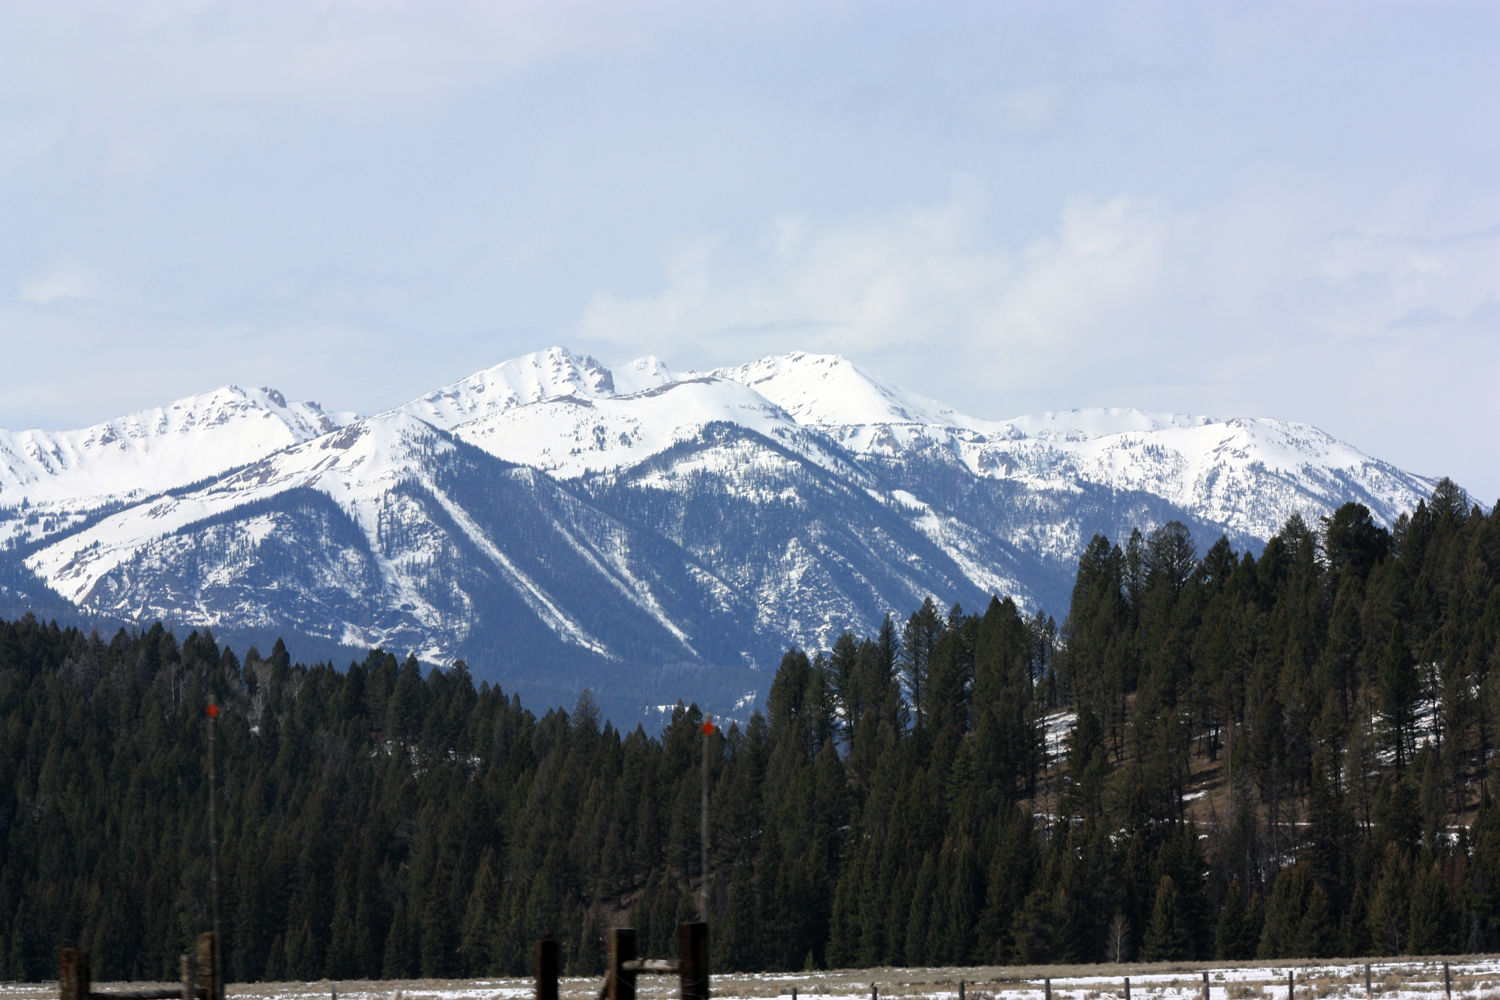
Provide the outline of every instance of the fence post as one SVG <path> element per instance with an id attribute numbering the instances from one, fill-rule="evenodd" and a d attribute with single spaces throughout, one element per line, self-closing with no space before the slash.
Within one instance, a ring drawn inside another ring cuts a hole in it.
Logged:
<path id="1" fill-rule="evenodd" d="M 608 963 L 607 1000 L 635 1000 L 637 972 L 623 969 L 623 963 L 637 959 L 637 944 L 636 931 L 631 928 L 609 928 L 607 933 L 608 943 Z"/>
<path id="2" fill-rule="evenodd" d="M 199 994 L 204 1000 L 222 1000 L 217 995 L 216 988 L 214 935 L 212 931 L 199 933 L 196 940 L 196 956 L 197 978 Z"/>
<path id="3" fill-rule="evenodd" d="M 691 922 L 679 924 L 679 973 L 681 1000 L 710 1000 L 710 977 L 708 924 L 704 922 Z"/>
<path id="4" fill-rule="evenodd" d="M 1130 1000 L 1131 993 L 1130 988 L 1130 979 L 1127 975 L 1124 979 L 1124 1000 Z"/>
<path id="5" fill-rule="evenodd" d="M 59 992 L 60 1000 L 89 1000 L 92 987 L 89 956 L 86 952 L 75 948 L 64 948 L 59 950 Z"/>
<path id="6" fill-rule="evenodd" d="M 1044 981 L 1044 1000 L 1051 1000 L 1051 993 L 1050 978 L 1046 978 Z"/>
<path id="7" fill-rule="evenodd" d="M 1450 969 L 1449 961 L 1444 961 L 1444 976 L 1445 992 L 1449 1000 L 1451 1000 L 1452 995 Z"/>
<path id="8" fill-rule="evenodd" d="M 1288 970 L 1288 1000 L 1294 1000 L 1294 970 Z"/>
<path id="9" fill-rule="evenodd" d="M 180 980 L 183 1000 L 195 1000 L 197 993 L 197 972 L 193 954 L 188 952 L 180 955 Z"/>
<path id="10" fill-rule="evenodd" d="M 1206 970 L 1203 971 L 1203 977 L 1202 1000 L 1210 1000 L 1210 987 L 1209 972 Z"/>
<path id="11" fill-rule="evenodd" d="M 1370 963 L 1365 963 L 1364 972 L 1365 970 L 1365 977 L 1366 997 L 1368 998 L 1372 996 L 1371 985 L 1371 968 Z"/>
<path id="12" fill-rule="evenodd" d="M 965 981 L 960 979 L 959 985 L 958 1000 L 965 1000 Z"/>
<path id="13" fill-rule="evenodd" d="M 536 941 L 535 962 L 536 1000 L 558 1000 L 559 957 L 560 953 L 559 942 L 551 937 L 549 931 L 544 938 Z"/>

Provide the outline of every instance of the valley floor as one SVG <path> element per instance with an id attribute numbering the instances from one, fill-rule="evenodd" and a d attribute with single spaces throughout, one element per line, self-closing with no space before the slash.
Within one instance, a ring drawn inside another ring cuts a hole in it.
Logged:
<path id="1" fill-rule="evenodd" d="M 1366 959 L 1349 960 L 1227 963 L 1200 962 L 1062 966 L 877 969 L 718 975 L 713 978 L 713 996 L 750 1000 L 791 1000 L 794 993 L 801 1000 L 866 1000 L 875 986 L 879 997 L 906 1000 L 958 1000 L 960 980 L 971 1000 L 1042 1000 L 1049 978 L 1053 1000 L 1124 1000 L 1124 978 L 1129 976 L 1131 1000 L 1202 1000 L 1202 972 L 1209 972 L 1211 1000 L 1286 1000 L 1289 972 L 1294 974 L 1296 1000 L 1332 997 L 1364 1000 Z M 230 984 L 226 989 L 230 1000 L 310 1000 L 336 997 L 342 1000 L 528 1000 L 535 992 L 530 979 L 490 979 Z M 1386 1000 L 1445 996 L 1444 958 L 1370 959 L 1371 995 Z M 1448 960 L 1452 997 L 1468 1000 L 1500 996 L 1500 956 L 1459 956 Z M 0 1000 L 52 1000 L 58 995 L 56 982 L 32 984 L 0 983 Z M 637 993 L 641 1000 L 666 1000 L 678 994 L 675 976 L 641 976 Z M 567 977 L 559 985 L 563 1000 L 596 1000 L 602 981 L 600 977 Z M 94 990 L 105 993 L 144 989 L 173 984 L 97 983 Z"/>

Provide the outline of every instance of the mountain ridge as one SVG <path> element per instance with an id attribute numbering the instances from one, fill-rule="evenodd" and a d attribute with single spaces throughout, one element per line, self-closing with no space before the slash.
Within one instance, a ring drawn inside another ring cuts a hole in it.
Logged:
<path id="1" fill-rule="evenodd" d="M 1116 538 L 1175 519 L 1186 522 L 1203 548 L 1222 532 L 1239 548 L 1259 547 L 1295 512 L 1312 519 L 1355 499 L 1386 525 L 1436 486 L 1305 425 L 1265 418 L 1216 418 L 1125 409 L 1054 411 L 995 421 L 972 418 L 885 380 L 840 357 L 799 352 L 714 371 L 676 373 L 652 356 L 613 368 L 558 347 L 511 359 L 375 415 L 332 414 L 269 389 L 222 388 L 73 432 L 0 432 L 0 556 L 9 580 L 33 580 L 87 614 L 243 631 L 280 627 L 356 647 L 381 644 L 439 664 L 466 657 L 476 673 L 550 697 L 592 686 L 623 718 L 677 698 L 685 670 L 704 697 L 741 703 L 764 695 L 764 671 L 787 645 L 826 649 L 843 628 L 871 631 L 885 613 L 902 613 L 928 596 L 972 606 L 996 593 L 1029 608 L 1064 609 L 1078 555 L 1096 531 Z"/>

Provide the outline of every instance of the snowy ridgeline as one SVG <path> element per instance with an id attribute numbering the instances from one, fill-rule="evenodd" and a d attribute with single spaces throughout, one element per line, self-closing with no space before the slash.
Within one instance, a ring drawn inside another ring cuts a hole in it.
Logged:
<path id="1" fill-rule="evenodd" d="M 1435 486 L 1307 426 L 1260 418 L 1227 419 L 1115 409 L 1048 412 L 1002 420 L 975 419 L 888 382 L 839 357 L 796 353 L 705 373 L 674 373 L 653 357 L 613 368 L 557 348 L 505 362 L 373 417 L 327 412 L 269 389 L 227 387 L 77 431 L 0 431 L 0 598 L 9 613 L 71 605 L 106 625 L 161 621 L 269 642 L 380 646 L 444 665 L 461 656 L 480 675 L 538 704 L 570 704 L 590 686 L 610 716 L 628 719 L 681 695 L 684 671 L 702 679 L 692 696 L 719 712 L 768 687 L 767 672 L 789 645 L 826 650 L 846 627 L 869 635 L 888 611 L 903 617 L 930 595 L 978 611 L 994 593 L 1063 617 L 1080 553 L 1096 532 L 1118 539 L 1175 519 L 1188 525 L 1202 550 L 1223 532 L 1239 548 L 1258 548 L 1295 512 L 1310 521 L 1353 499 L 1387 524 Z"/>
<path id="2" fill-rule="evenodd" d="M 1293 975 L 1294 1000 L 1333 998 L 1396 1000 L 1446 996 L 1467 1000 L 1500 996 L 1500 958 L 1454 958 L 1446 970 L 1443 960 L 1370 959 L 1370 993 L 1366 994 L 1366 961 L 1241 963 L 1216 966 L 1211 963 L 1007 968 L 881 969 L 811 972 L 714 975 L 711 985 L 714 997 L 768 1000 L 825 1000 L 866 1000 L 872 995 L 909 1000 L 958 1000 L 960 980 L 965 983 L 965 996 L 974 1000 L 1042 1000 L 1049 986 L 1055 1000 L 1125 1000 L 1125 977 L 1129 976 L 1131 1000 L 1201 1000 L 1204 970 L 1209 974 L 1209 1000 L 1287 1000 L 1288 974 Z M 315 1000 L 336 995 L 345 1000 L 530 1000 L 535 986 L 528 978 L 450 981 L 241 984 L 227 986 L 227 995 L 238 1000 Z M 679 993 L 675 977 L 642 975 L 636 992 L 644 1000 L 668 1000 Z M 0 984 L 0 1000 L 53 1000 L 57 984 L 11 984 Z M 563 978 L 558 993 L 568 1000 L 596 1000 L 601 978 Z M 96 984 L 102 991 L 138 989 L 148 984 Z"/>

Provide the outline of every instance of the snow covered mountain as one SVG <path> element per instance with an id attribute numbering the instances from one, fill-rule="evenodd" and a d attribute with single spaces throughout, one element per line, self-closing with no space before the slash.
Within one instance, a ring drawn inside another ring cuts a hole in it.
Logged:
<path id="1" fill-rule="evenodd" d="M 288 402 L 276 389 L 245 389 L 229 386 L 155 408 L 130 414 L 88 428 L 64 432 L 0 430 L 0 506 L 39 505 L 74 514 L 151 495 L 212 477 L 280 449 L 326 434 L 352 419 L 352 414 L 325 414 L 316 402 Z M 45 530 L 21 523 L 0 539 L 43 536 Z"/>
<path id="2" fill-rule="evenodd" d="M 994 592 L 1063 615 L 1078 555 L 1096 531 L 1115 538 L 1177 518 L 1190 525 L 1203 548 L 1224 532 L 1239 546 L 1259 547 L 1294 511 L 1314 518 L 1353 498 L 1388 522 L 1436 485 L 1371 458 L 1311 427 L 1278 421 L 1095 410 L 1035 414 L 1001 422 L 971 418 L 891 384 L 839 357 L 793 354 L 711 372 L 676 374 L 651 357 L 615 369 L 557 348 L 511 360 L 374 417 L 329 414 L 271 391 L 229 387 L 75 432 L 0 432 L 0 592 L 9 609 L 49 602 L 117 621 L 164 620 L 232 635 L 285 635 L 358 649 L 373 644 L 440 663 L 464 656 L 473 671 L 543 704 L 568 703 L 587 685 L 617 719 L 687 696 L 724 712 L 758 699 L 787 643 L 822 649 L 843 629 L 872 630 L 887 611 L 904 614 L 927 595 L 976 607 Z"/>

